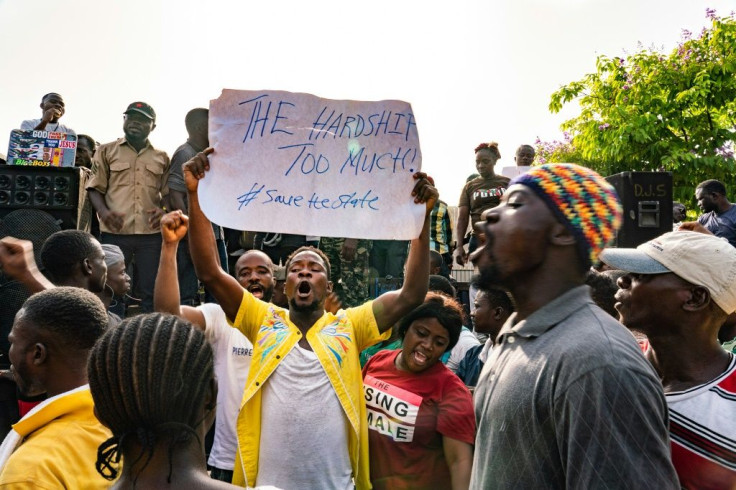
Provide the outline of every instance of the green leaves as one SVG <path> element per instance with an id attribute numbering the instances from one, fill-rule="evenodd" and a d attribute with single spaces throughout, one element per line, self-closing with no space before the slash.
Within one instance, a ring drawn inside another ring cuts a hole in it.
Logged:
<path id="1" fill-rule="evenodd" d="M 643 48 L 625 58 L 600 56 L 596 59 L 595 72 L 561 87 L 550 96 L 549 111 L 558 113 L 566 103 L 577 102 L 580 106 L 580 115 L 562 123 L 566 139 L 549 143 L 537 141 L 537 150 L 541 161 L 582 163 L 606 175 L 627 170 L 653 170 L 663 169 L 673 172 L 677 198 L 693 203 L 694 187 L 703 180 L 714 177 L 724 182 L 729 189 L 736 189 L 733 136 L 736 132 L 736 21 L 732 16 L 720 18 L 709 8 L 705 14 L 713 23 L 698 35 L 683 30 L 683 41 L 670 54 Z"/>

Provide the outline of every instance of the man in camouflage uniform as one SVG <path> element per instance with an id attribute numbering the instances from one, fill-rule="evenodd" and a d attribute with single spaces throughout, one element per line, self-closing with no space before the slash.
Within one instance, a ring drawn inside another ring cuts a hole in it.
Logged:
<path id="1" fill-rule="evenodd" d="M 342 308 L 355 307 L 366 302 L 369 298 L 369 276 L 368 272 L 371 241 L 362 239 L 321 237 L 319 248 L 326 254 L 330 261 L 334 290 L 342 302 Z"/>

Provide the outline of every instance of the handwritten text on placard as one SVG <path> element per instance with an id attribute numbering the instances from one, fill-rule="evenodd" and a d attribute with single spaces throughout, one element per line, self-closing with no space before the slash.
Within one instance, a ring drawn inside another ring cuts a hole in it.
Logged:
<path id="1" fill-rule="evenodd" d="M 313 95 L 276 91 L 246 91 L 224 90 L 221 96 L 210 103 L 209 136 L 215 151 L 210 157 L 211 170 L 200 184 L 199 191 L 203 210 L 213 222 L 236 229 L 312 235 L 383 239 L 409 239 L 418 236 L 423 221 L 424 205 L 415 205 L 410 194 L 415 182 L 411 175 L 421 169 L 421 156 L 415 119 L 410 104 L 400 101 L 370 102 L 322 99 Z"/>

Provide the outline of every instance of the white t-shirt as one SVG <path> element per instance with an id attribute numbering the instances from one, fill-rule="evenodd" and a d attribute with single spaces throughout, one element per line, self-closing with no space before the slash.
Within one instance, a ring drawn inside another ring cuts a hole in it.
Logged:
<path id="1" fill-rule="evenodd" d="M 348 421 L 335 392 L 315 353 L 302 348 L 297 344 L 284 358 L 263 387 L 261 433 L 257 481 L 257 486 L 270 485 L 286 490 L 325 489 L 345 490 L 354 488 L 348 446 Z"/>
<path id="2" fill-rule="evenodd" d="M 237 446 L 237 437 L 236 422 L 252 357 L 253 347 L 250 341 L 237 329 L 230 326 L 227 322 L 225 314 L 221 307 L 214 303 L 207 303 L 196 308 L 204 315 L 206 327 L 205 335 L 214 350 L 214 369 L 218 384 L 215 433 L 213 446 L 208 460 L 208 465 L 225 470 L 233 470 Z"/>
<path id="3" fill-rule="evenodd" d="M 47 123 L 44 130 L 52 132 L 59 132 L 71 134 L 76 135 L 76 132 L 72 129 L 62 124 L 57 122 L 58 123 Z M 39 119 L 25 120 L 21 124 L 20 130 L 33 130 L 41 121 L 40 117 Z"/>
<path id="4" fill-rule="evenodd" d="M 447 368 L 455 373 L 459 367 L 460 363 L 464 358 L 469 349 L 480 344 L 480 343 L 474 333 L 463 326 L 457 343 L 450 352 L 450 356 L 446 364 Z"/>

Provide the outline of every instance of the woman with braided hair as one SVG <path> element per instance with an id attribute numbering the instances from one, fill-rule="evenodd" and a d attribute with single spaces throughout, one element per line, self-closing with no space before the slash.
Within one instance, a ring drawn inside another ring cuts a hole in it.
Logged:
<path id="1" fill-rule="evenodd" d="M 456 247 L 454 251 L 455 262 L 459 265 L 465 265 L 468 259 L 468 254 L 473 252 L 478 244 L 474 229 L 475 223 L 481 220 L 481 213 L 498 205 L 503 194 L 508 186 L 510 179 L 504 176 L 496 175 L 494 171 L 495 164 L 501 157 L 497 142 L 479 144 L 475 149 L 476 170 L 480 175 L 467 182 L 462 191 L 460 196 L 457 223 L 455 230 L 456 236 Z M 473 229 L 467 253 L 463 246 L 465 234 L 469 223 Z"/>
<path id="2" fill-rule="evenodd" d="M 116 328 L 111 329 L 97 342 L 90 355 L 88 366 L 88 378 L 98 418 L 114 435 L 99 447 L 96 465 L 98 471 L 109 480 L 117 479 L 114 488 L 234 488 L 228 484 L 210 479 L 206 470 L 203 440 L 215 417 L 216 386 L 213 368 L 213 353 L 203 334 L 186 321 L 170 315 L 157 313 L 127 318 Z M 121 456 L 124 462 L 119 469 Z"/>

